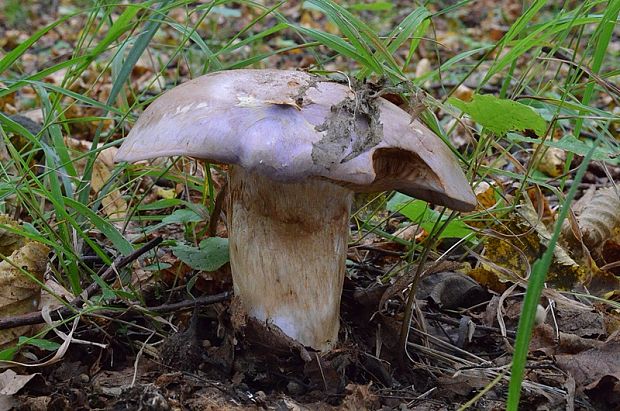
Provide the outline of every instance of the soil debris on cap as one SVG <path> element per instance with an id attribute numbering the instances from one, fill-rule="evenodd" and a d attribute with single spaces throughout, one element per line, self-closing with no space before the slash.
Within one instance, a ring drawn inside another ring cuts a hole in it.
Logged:
<path id="1" fill-rule="evenodd" d="M 306 98 L 306 93 L 310 88 L 314 88 L 318 90 L 317 84 L 321 81 L 328 81 L 322 77 L 316 76 L 312 76 L 305 85 L 300 85 L 297 93 L 294 98 L 295 103 L 301 108 L 304 105 L 311 103 L 311 101 Z M 292 86 L 298 85 L 296 84 L 288 84 Z"/>
<path id="2" fill-rule="evenodd" d="M 325 132 L 324 137 L 313 146 L 311 155 L 314 163 L 322 165 L 329 169 L 337 163 L 344 163 L 367 151 L 381 142 L 383 138 L 383 126 L 379 119 L 380 115 L 379 103 L 373 86 L 367 83 L 352 82 L 354 98 L 347 97 L 331 107 L 331 111 L 325 122 L 315 127 L 316 132 Z M 345 153 L 352 143 L 351 152 L 345 156 Z"/>

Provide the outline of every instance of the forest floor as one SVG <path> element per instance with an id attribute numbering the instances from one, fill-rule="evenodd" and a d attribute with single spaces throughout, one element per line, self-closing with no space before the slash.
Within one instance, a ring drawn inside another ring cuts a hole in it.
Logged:
<path id="1" fill-rule="evenodd" d="M 228 237 L 224 218 L 208 227 L 218 191 L 226 184 L 226 168 L 185 160 L 141 164 L 125 172 L 111 162 L 119 141 L 131 127 L 143 103 L 175 85 L 218 68 L 252 67 L 350 72 L 359 68 L 349 59 L 322 46 L 293 47 L 301 40 L 291 31 L 278 28 L 283 19 L 339 36 L 339 27 L 309 2 L 287 1 L 276 7 L 280 17 L 248 2 L 224 2 L 211 9 L 206 1 L 184 2 L 168 11 L 145 53 L 133 65 L 126 81 L 116 87 L 132 49 L 149 30 L 148 7 L 131 16 L 137 28 L 97 50 L 100 40 L 112 35 L 106 24 L 121 19 L 125 6 L 102 7 L 95 13 L 82 1 L 10 2 L 0 5 L 0 144 L 0 210 L 8 216 L 0 222 L 0 252 L 3 257 L 25 245 L 13 235 L 23 229 L 31 239 L 57 232 L 64 245 L 43 253 L 44 292 L 35 315 L 4 309 L 0 300 L 0 410 L 225 410 L 248 409 L 301 410 L 383 410 L 505 409 L 517 333 L 527 282 L 536 260 L 544 253 L 569 189 L 577 188 L 539 299 L 522 385 L 520 409 L 620 410 L 620 163 L 618 78 L 620 35 L 613 33 L 604 62 L 595 74 L 587 59 L 594 30 L 587 27 L 576 38 L 576 55 L 538 43 L 510 60 L 505 69 L 485 78 L 494 63 L 518 47 L 494 48 L 522 17 L 522 2 L 474 1 L 438 13 L 451 2 L 432 2 L 427 7 L 435 16 L 411 57 L 407 46 L 393 52 L 397 62 L 411 61 L 405 68 L 424 96 L 408 100 L 392 90 L 385 95 L 412 113 L 416 104 L 426 105 L 459 154 L 477 165 L 467 171 L 480 204 L 476 210 L 447 221 L 440 211 L 399 196 L 365 195 L 356 198 L 342 302 L 340 341 L 329 353 L 317 353 L 246 317 L 233 295 L 229 264 L 223 263 L 205 272 L 199 242 L 210 229 L 219 239 Z M 528 129 L 491 141 L 472 118 L 442 109 L 449 94 L 467 102 L 475 92 L 529 102 L 548 121 L 555 115 L 543 104 L 577 83 L 575 95 L 582 98 L 588 77 L 596 79 L 597 91 L 589 102 L 592 110 L 579 125 L 579 104 L 565 108 L 548 144 Z M 364 2 L 348 8 L 378 33 L 387 34 L 415 9 L 407 2 Z M 75 182 L 88 174 L 90 186 L 84 209 L 66 199 L 74 213 L 59 215 L 59 199 L 80 196 Z M 414 308 L 406 346 L 400 344 L 411 284 L 416 284 Z M 540 25 L 557 17 L 559 6 L 547 6 L 531 21 Z M 27 132 L 50 141 L 46 149 L 28 151 Z M 123 238 L 148 247 L 122 260 Z M 581 181 L 574 182 L 579 167 L 596 140 L 598 145 Z M 17 266 L 36 267 L 31 254 L 24 263 L 0 263 L 0 285 L 2 275 Z M 70 161 L 69 176 L 44 171 L 61 161 Z M 197 40 L 178 46 L 189 28 L 196 28 Z M 32 327 L 30 340 L 14 328 L 7 330 L 8 324 Z M 74 303 L 59 322 L 58 301 Z M 220 47 L 230 51 L 214 60 L 207 55 Z M 86 164 L 91 152 L 100 153 L 89 171 Z M 445 223 L 443 235 L 431 235 L 438 223 Z M 42 183 L 19 186 L 21 178 Z M 59 64 L 87 57 L 62 69 Z M 38 30 L 46 31 L 35 41 L 29 42 Z M 427 244 L 427 260 L 419 263 Z M 10 171 L 11 160 L 21 172 Z"/>

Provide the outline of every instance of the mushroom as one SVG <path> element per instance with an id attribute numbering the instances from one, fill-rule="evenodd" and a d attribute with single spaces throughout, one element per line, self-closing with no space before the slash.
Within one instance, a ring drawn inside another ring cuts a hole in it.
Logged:
<path id="1" fill-rule="evenodd" d="M 282 70 L 235 70 L 208 74 L 175 87 L 154 101 L 142 114 L 118 151 L 116 160 L 133 162 L 163 156 L 188 156 L 229 165 L 229 188 L 228 229 L 231 267 L 235 294 L 249 315 L 259 320 L 276 325 L 287 335 L 307 346 L 323 351 L 329 350 L 337 341 L 339 328 L 339 310 L 348 244 L 350 210 L 354 192 L 375 192 L 394 190 L 455 210 L 468 211 L 474 208 L 476 199 L 455 157 L 441 139 L 403 110 L 382 98 L 363 98 L 348 86 L 303 72 Z"/>

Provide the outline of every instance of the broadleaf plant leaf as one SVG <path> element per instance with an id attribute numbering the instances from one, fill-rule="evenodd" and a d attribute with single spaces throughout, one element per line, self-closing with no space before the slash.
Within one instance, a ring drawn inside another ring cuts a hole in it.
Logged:
<path id="1" fill-rule="evenodd" d="M 503 135 L 510 131 L 517 131 L 532 130 L 539 136 L 544 136 L 547 127 L 546 120 L 530 107 L 518 102 L 510 100 L 498 98 L 492 95 L 487 95 L 475 94 L 470 102 L 466 102 L 455 98 L 448 99 L 448 102 L 466 113 L 475 121 L 489 130 L 499 135 Z"/>
<path id="2" fill-rule="evenodd" d="M 19 336 L 19 345 L 24 345 L 28 344 L 44 350 L 53 352 L 59 349 L 61 345 L 57 342 L 49 340 L 36 338 L 30 338 L 23 336 Z"/>
<path id="3" fill-rule="evenodd" d="M 581 156 L 585 156 L 590 150 L 593 144 L 587 140 L 582 141 L 569 134 L 564 135 L 560 140 L 552 140 L 526 137 L 515 133 L 509 133 L 505 136 L 510 142 L 521 143 L 544 144 L 545 146 L 558 148 L 565 151 Z M 602 144 L 596 147 L 592 157 L 593 160 L 609 162 L 616 165 L 618 162 L 614 157 L 616 156 L 618 151 L 613 145 L 607 146 Z M 612 140 L 610 144 L 615 144 Z"/>
<path id="4" fill-rule="evenodd" d="M 204 271 L 214 271 L 221 267 L 229 261 L 228 239 L 219 237 L 210 237 L 201 241 L 198 247 L 188 245 L 183 243 L 179 243 L 175 246 L 171 247 L 173 253 L 183 262 L 193 269 Z"/>
<path id="5" fill-rule="evenodd" d="M 443 216 L 435 210 L 431 209 L 425 201 L 416 199 L 400 193 L 396 193 L 387 203 L 387 209 L 392 212 L 397 212 L 405 216 L 411 221 L 420 225 L 425 230 L 430 233 L 437 222 L 446 220 L 448 216 Z M 440 234 L 438 238 L 462 238 L 472 233 L 472 230 L 463 222 L 459 220 L 451 220 Z"/>

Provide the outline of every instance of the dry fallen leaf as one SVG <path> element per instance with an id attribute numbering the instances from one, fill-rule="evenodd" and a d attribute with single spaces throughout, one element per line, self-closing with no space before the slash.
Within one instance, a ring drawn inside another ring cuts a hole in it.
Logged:
<path id="1" fill-rule="evenodd" d="M 590 269 L 588 285 L 590 292 L 599 295 L 618 289 L 620 285 L 620 280 L 617 276 L 620 272 L 620 224 L 620 194 L 615 187 L 608 187 L 589 191 L 571 208 L 578 217 L 565 220 L 562 227 L 562 237 L 575 255 L 581 258 Z"/>
<path id="2" fill-rule="evenodd" d="M 438 387 L 446 396 L 451 397 L 455 395 L 469 395 L 473 392 L 478 391 L 482 389 L 489 384 L 490 378 L 485 375 L 483 371 L 474 369 L 461 372 L 449 377 L 444 377 L 442 376 L 437 379 Z"/>
<path id="3" fill-rule="evenodd" d="M 552 177 L 557 177 L 563 174 L 564 167 L 566 159 L 566 153 L 564 150 L 554 147 L 547 147 L 544 151 L 540 160 L 538 163 L 537 168 L 538 170 L 543 172 Z"/>
<path id="4" fill-rule="evenodd" d="M 574 355 L 570 354 L 555 355 L 555 360 L 559 367 L 573 376 L 579 391 L 587 390 L 596 392 L 596 396 L 592 398 L 604 403 L 606 407 L 612 407 L 604 409 L 617 409 L 616 407 L 620 406 L 620 372 L 620 334 L 616 334 L 608 339 L 604 344 L 599 347 L 589 349 Z"/>
<path id="5" fill-rule="evenodd" d="M 48 260 L 49 247 L 37 242 L 28 242 L 11 254 L 6 261 L 0 262 L 0 317 L 7 317 L 34 311 L 38 308 L 41 290 L 40 285 L 34 280 L 42 281 Z M 27 334 L 32 326 L 23 326 L 0 331 L 0 348 L 12 343 L 21 336 Z M 29 273 L 31 277 L 27 276 L 24 272 Z"/>
<path id="6" fill-rule="evenodd" d="M 497 202 L 495 196 L 495 190 L 493 186 L 487 182 L 483 181 L 475 187 L 474 192 L 478 201 L 478 206 L 477 206 L 479 210 L 484 210 L 493 208 Z"/>
<path id="7" fill-rule="evenodd" d="M 471 101 L 474 93 L 474 90 L 470 88 L 463 84 L 460 84 L 457 88 L 453 94 L 453 96 L 459 99 L 460 100 L 467 102 Z"/>
<path id="8" fill-rule="evenodd" d="M 604 343 L 595 339 L 584 338 L 574 334 L 558 331 L 550 324 L 542 324 L 535 327 L 533 332 L 532 339 L 529 350 L 542 352 L 549 356 L 563 354 L 576 354 L 591 349 L 601 347 Z"/>
<path id="9" fill-rule="evenodd" d="M 8 369 L 0 374 L 0 410 L 11 410 L 15 408 L 15 403 L 13 396 L 19 392 L 25 385 L 35 377 L 38 373 L 24 375 L 20 375 L 10 369 Z"/>
<path id="10" fill-rule="evenodd" d="M 112 175 L 111 171 L 114 167 L 114 156 L 117 150 L 115 147 L 110 147 L 99 152 L 98 158 L 94 162 L 91 181 L 91 191 L 96 195 L 103 189 L 110 179 Z M 123 198 L 119 189 L 112 189 L 101 199 L 102 211 L 109 217 L 113 219 L 124 219 L 128 208 L 127 202 Z M 79 158 L 79 154 L 85 153 L 91 150 L 91 143 L 87 141 L 66 137 L 65 142 L 67 146 L 78 153 L 74 156 Z M 83 173 L 85 167 L 87 162 L 86 157 L 81 157 L 74 162 L 78 172 Z"/>
<path id="11" fill-rule="evenodd" d="M 459 272 L 443 271 L 425 276 L 419 282 L 416 292 L 416 298 L 421 299 L 428 299 L 432 301 L 440 308 L 445 309 L 468 308 L 483 301 L 487 298 L 487 292 L 472 278 Z"/>
<path id="12" fill-rule="evenodd" d="M 554 321 L 560 331 L 577 335 L 581 337 L 598 338 L 607 336 L 605 326 L 604 315 L 593 307 L 584 304 L 578 301 L 564 297 L 560 298 L 553 298 L 555 316 Z M 550 290 L 547 294 L 557 294 Z"/>
<path id="13" fill-rule="evenodd" d="M 8 369 L 1 373 L 0 374 L 0 395 L 12 395 L 16 394 L 34 377 L 39 373 L 30 374 L 26 375 L 20 375 L 10 369 Z"/>
<path id="14" fill-rule="evenodd" d="M 597 189 L 590 202 L 585 205 L 578 219 L 579 225 L 585 245 L 593 252 L 605 242 L 613 236 L 615 231 L 620 227 L 620 193 L 613 187 Z M 569 227 L 563 227 L 563 234 L 569 238 L 573 237 Z"/>
<path id="15" fill-rule="evenodd" d="M 608 270 L 617 276 L 620 276 L 620 234 L 615 236 L 615 238 L 610 240 L 605 241 L 602 246 L 600 255 L 604 264 L 609 267 Z M 606 269 L 603 266 L 602 269 Z"/>
<path id="16" fill-rule="evenodd" d="M 371 391 L 372 382 L 367 385 L 348 384 L 345 389 L 347 394 L 343 401 L 342 405 L 340 406 L 340 410 L 347 411 L 377 409 L 380 404 L 378 397 Z"/>
<path id="17" fill-rule="evenodd" d="M 4 256 L 9 256 L 16 250 L 23 245 L 25 239 L 21 236 L 12 232 L 11 229 L 18 229 L 18 224 L 7 216 L 0 214 L 0 254 Z"/>
<path id="18" fill-rule="evenodd" d="M 470 277 L 483 287 L 501 294 L 509 287 L 507 281 L 503 280 L 498 276 L 497 272 L 492 270 L 486 269 L 482 266 L 480 266 L 467 271 L 467 275 Z"/>
<path id="19" fill-rule="evenodd" d="M 581 266 L 572 258 L 567 249 L 556 243 L 554 250 L 554 265 L 556 269 L 553 273 L 550 273 L 549 278 L 558 284 L 568 288 L 572 286 L 575 281 L 586 282 L 587 278 L 585 268 Z M 521 217 L 530 224 L 537 234 L 539 238 L 540 245 L 544 246 L 549 243 L 552 235 L 550 231 L 539 218 L 536 211 L 531 203 L 529 201 L 517 210 Z"/>

